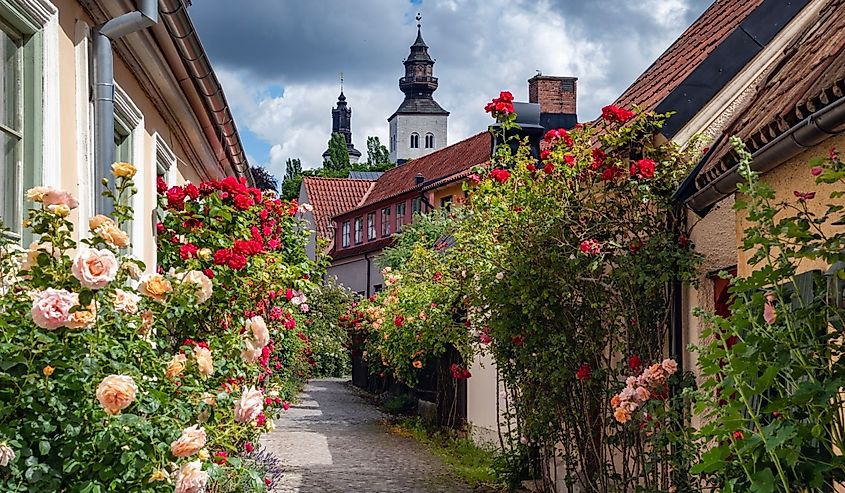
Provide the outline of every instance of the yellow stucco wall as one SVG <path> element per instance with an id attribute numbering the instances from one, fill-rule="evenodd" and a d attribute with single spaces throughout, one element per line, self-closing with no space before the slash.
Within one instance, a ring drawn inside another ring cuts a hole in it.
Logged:
<path id="1" fill-rule="evenodd" d="M 828 139 L 817 146 L 802 153 L 783 164 L 761 176 L 761 180 L 769 185 L 774 189 L 778 200 L 785 200 L 791 203 L 797 203 L 797 199 L 794 195 L 793 191 L 816 191 L 816 198 L 808 202 L 810 211 L 819 214 L 823 213 L 828 203 L 834 203 L 845 206 L 845 197 L 830 201 L 829 196 L 832 191 L 841 189 L 838 185 L 816 185 L 815 178 L 810 173 L 809 161 L 814 158 L 826 156 L 832 147 L 845 151 L 845 133 Z M 753 268 L 747 264 L 752 252 L 738 251 L 739 260 L 738 271 L 739 275 L 747 275 Z M 814 269 L 823 269 L 828 267 L 820 262 L 803 261 L 799 266 L 799 273 Z M 743 214 L 737 217 L 736 225 L 737 235 L 741 240 L 742 231 L 750 225 Z M 833 229 L 829 226 L 825 230 L 830 231 Z M 786 211 L 792 215 L 794 211 Z M 840 232 L 842 227 L 837 227 Z"/>
<path id="2" fill-rule="evenodd" d="M 80 169 L 91 165 L 91 158 L 80 156 L 80 134 L 91 130 L 81 128 L 80 117 L 86 112 L 90 112 L 90 104 L 80 104 L 87 98 L 78 94 L 81 77 L 88 77 L 79 70 L 83 50 L 76 48 L 80 41 L 80 21 L 92 26 L 94 22 L 76 0 L 52 0 L 58 11 L 58 55 L 60 158 L 56 163 L 44 163 L 44 167 L 58 167 L 60 180 L 58 186 L 73 193 L 78 197 L 82 195 Z M 174 136 L 167 122 L 124 61 L 116 54 L 114 62 L 116 83 L 140 111 L 143 116 L 143 128 L 138 139 L 133 139 L 133 155 L 141 154 L 141 161 L 132 163 L 141 169 L 138 176 L 140 194 L 136 198 L 136 221 L 141 222 L 140 228 L 149 234 L 134 253 L 152 267 L 155 263 L 155 253 L 152 235 L 153 226 L 151 212 L 156 202 L 156 168 L 155 133 L 166 143 L 177 159 L 176 183 L 181 183 L 189 180 L 199 184 L 199 174 L 189 162 L 188 155 Z M 86 229 L 87 218 L 80 218 L 75 212 L 72 219 L 78 223 L 77 231 Z M 102 177 L 96 176 L 97 181 Z"/>

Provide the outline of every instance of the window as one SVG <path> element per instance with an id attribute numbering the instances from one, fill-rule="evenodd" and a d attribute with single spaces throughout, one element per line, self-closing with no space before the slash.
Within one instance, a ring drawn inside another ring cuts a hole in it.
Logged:
<path id="1" fill-rule="evenodd" d="M 451 195 L 441 198 L 440 205 L 441 208 L 446 210 L 450 210 L 452 201 L 453 201 L 453 197 L 454 196 Z"/>
<path id="2" fill-rule="evenodd" d="M 0 184 L 3 188 L 3 196 L 0 200 L 0 216 L 6 225 L 17 235 L 20 231 L 22 218 L 20 208 L 22 202 L 23 184 L 22 176 L 23 160 L 22 151 L 24 134 L 23 129 L 22 87 L 23 83 L 22 48 L 22 38 L 18 33 L 0 24 L 0 53 L 2 57 L 0 64 L 0 91 L 2 98 L 0 105 L 0 145 L 2 145 L 2 164 L 0 164 Z"/>
<path id="3" fill-rule="evenodd" d="M 358 216 L 355 220 L 354 228 L 355 226 L 355 244 L 359 244 L 363 242 L 363 218 Z"/>
<path id="4" fill-rule="evenodd" d="M 425 134 L 425 148 L 429 149 L 433 149 L 435 144 L 434 134 L 430 133 Z"/>
<path id="5" fill-rule="evenodd" d="M 421 212 L 422 199 L 418 197 L 412 200 L 412 214 L 417 214 Z"/>
<path id="6" fill-rule="evenodd" d="M 381 233 L 383 237 L 389 236 L 391 232 L 390 217 L 390 208 L 388 207 L 381 210 Z"/>
<path id="7" fill-rule="evenodd" d="M 373 287 L 374 294 L 379 292 L 383 289 L 383 285 L 381 284 L 375 284 Z"/>
<path id="8" fill-rule="evenodd" d="M 418 133 L 415 132 L 410 135 L 410 148 L 411 148 L 415 149 L 420 147 L 420 137 Z"/>
<path id="9" fill-rule="evenodd" d="M 368 240 L 372 240 L 376 238 L 375 212 L 370 212 L 367 216 L 367 236 Z"/>
<path id="10" fill-rule="evenodd" d="M 345 221 L 342 225 L 342 247 L 345 248 L 350 246 L 350 225 L 349 221 Z"/>
<path id="11" fill-rule="evenodd" d="M 396 232 L 398 233 L 402 231 L 402 227 L 404 223 L 404 219 L 406 208 L 405 202 L 401 202 L 403 203 L 396 204 Z"/>

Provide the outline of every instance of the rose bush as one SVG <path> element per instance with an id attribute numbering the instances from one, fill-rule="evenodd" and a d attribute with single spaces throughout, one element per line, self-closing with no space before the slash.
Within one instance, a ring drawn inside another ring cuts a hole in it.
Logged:
<path id="1" fill-rule="evenodd" d="M 234 179 L 204 184 L 202 190 L 191 184 L 163 191 L 162 223 L 158 225 L 161 256 L 157 273 L 143 273 L 148 267 L 122 250 L 128 245 L 123 229 L 132 212 L 127 203 L 133 192 L 134 167 L 125 163 L 114 165 L 114 186 L 103 193 L 115 201 L 113 217 L 97 216 L 89 221 L 90 233 L 77 243 L 67 216 L 78 204 L 69 194 L 42 186 L 26 194 L 35 204 L 25 223 L 40 240 L 24 250 L 4 241 L 0 250 L 0 491 L 111 491 L 214 492 L 263 491 L 279 474 L 278 465 L 253 444 L 261 433 L 273 429 L 273 418 L 284 409 L 308 373 L 307 336 L 298 331 L 304 316 L 292 293 L 311 289 L 310 275 L 315 265 L 305 257 L 303 235 L 297 231 L 296 205 L 266 197 Z M 241 357 L 250 348 L 258 352 L 255 358 Z M 263 228 L 261 240 L 253 233 L 256 224 Z"/>

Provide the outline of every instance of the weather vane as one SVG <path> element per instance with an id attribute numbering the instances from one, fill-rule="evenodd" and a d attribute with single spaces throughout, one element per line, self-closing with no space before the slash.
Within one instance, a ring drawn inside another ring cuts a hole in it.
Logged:
<path id="1" fill-rule="evenodd" d="M 416 16 L 417 26 L 419 30 L 421 27 L 421 21 L 422 17 L 421 13 L 418 12 Z"/>

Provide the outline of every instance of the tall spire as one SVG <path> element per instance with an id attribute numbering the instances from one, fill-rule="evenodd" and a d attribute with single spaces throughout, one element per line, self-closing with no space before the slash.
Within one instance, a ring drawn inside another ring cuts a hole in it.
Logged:
<path id="1" fill-rule="evenodd" d="M 346 140 L 350 161 L 354 163 L 358 161 L 362 154 L 361 152 L 354 148 L 352 141 L 351 123 L 352 111 L 348 106 L 343 90 L 343 84 L 344 80 L 343 75 L 341 71 L 340 76 L 340 93 L 337 100 L 336 107 L 332 109 L 332 134 L 339 133 L 343 135 Z M 323 155 L 323 159 L 327 159 L 330 151 L 326 150 Z"/>
<path id="2" fill-rule="evenodd" d="M 417 36 L 415 41 L 410 47 L 409 56 L 404 60 L 405 74 L 399 81 L 400 90 L 405 94 L 405 99 L 394 115 L 398 113 L 417 113 L 448 114 L 433 98 L 433 93 L 438 87 L 438 79 L 433 76 L 433 66 L 435 62 L 429 54 L 428 47 L 423 39 L 421 32 L 421 24 L 422 16 L 418 13 L 415 18 L 417 22 Z"/>

